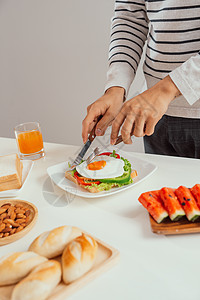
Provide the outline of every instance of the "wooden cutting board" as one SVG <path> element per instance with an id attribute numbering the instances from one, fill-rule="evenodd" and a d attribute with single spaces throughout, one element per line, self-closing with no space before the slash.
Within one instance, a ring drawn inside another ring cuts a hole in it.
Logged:
<path id="1" fill-rule="evenodd" d="M 119 258 L 119 251 L 110 246 L 103 242 L 95 238 L 98 244 L 98 250 L 96 259 L 94 264 L 91 270 L 77 280 L 67 285 L 62 282 L 57 286 L 48 299 L 49 300 L 63 300 L 65 299 L 83 286 L 85 285 L 94 279 L 102 273 L 106 271 L 116 264 Z M 12 291 L 15 285 L 11 285 L 11 286 L 4 287 L 0 287 L 0 300 L 9 300 L 11 299 Z M 58 261 L 60 261 L 62 257 L 57 257 Z"/>
<path id="2" fill-rule="evenodd" d="M 158 234 L 168 235 L 187 234 L 196 233 L 200 233 L 200 220 L 198 220 L 194 222 L 189 222 L 186 217 L 184 217 L 178 221 L 174 222 L 172 221 L 168 218 L 159 224 L 149 215 L 152 232 Z"/>

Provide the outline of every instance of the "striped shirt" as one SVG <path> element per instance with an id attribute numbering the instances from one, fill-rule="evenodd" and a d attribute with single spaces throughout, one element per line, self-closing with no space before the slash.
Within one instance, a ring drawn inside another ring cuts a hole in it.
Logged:
<path id="1" fill-rule="evenodd" d="M 147 44 L 143 68 L 148 88 L 152 86 L 165 76 L 169 75 L 183 95 L 172 101 L 166 114 L 176 116 L 196 118 L 200 118 L 200 0 L 133 0 L 135 1 L 115 0 L 115 14 L 112 20 L 111 29 L 111 36 L 109 54 L 109 67 L 107 75 L 107 82 L 106 89 L 112 86 L 121 86 L 125 88 L 127 94 L 136 72 L 143 50 L 144 45 L 147 40 Z"/>

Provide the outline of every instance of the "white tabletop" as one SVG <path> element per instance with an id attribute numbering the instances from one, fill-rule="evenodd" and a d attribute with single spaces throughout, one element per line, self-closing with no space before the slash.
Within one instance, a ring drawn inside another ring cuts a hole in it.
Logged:
<path id="1" fill-rule="evenodd" d="M 100 300 L 104 299 L 127 300 L 150 300 L 199 299 L 200 292 L 199 276 L 200 261 L 199 257 L 200 245 L 199 234 L 168 236 L 157 235 L 151 232 L 148 215 L 137 199 L 142 192 L 155 189 L 159 189 L 164 186 L 175 187 L 182 185 L 190 187 L 200 182 L 199 169 L 200 171 L 200 160 L 132 153 L 132 155 L 156 164 L 158 168 L 154 174 L 142 182 L 128 190 L 105 198 L 91 199 L 77 197 L 73 199 L 61 190 L 53 187 L 46 171 L 47 167 L 64 161 L 77 152 L 78 147 L 45 143 L 46 157 L 35 162 L 29 178 L 24 187 L 17 198 L 32 202 L 38 207 L 39 215 L 36 225 L 27 235 L 18 241 L 0 248 L 0 255 L 15 251 L 25 251 L 36 236 L 42 232 L 64 224 L 74 225 L 79 227 L 116 248 L 120 251 L 120 260 L 118 264 L 75 293 L 69 299 L 78 300 Z M 15 139 L 0 138 L 0 155 L 16 152 Z"/>

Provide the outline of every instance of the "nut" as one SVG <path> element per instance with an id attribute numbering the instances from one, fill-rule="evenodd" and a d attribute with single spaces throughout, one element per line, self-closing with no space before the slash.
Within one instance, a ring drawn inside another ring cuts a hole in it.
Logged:
<path id="1" fill-rule="evenodd" d="M 14 234 L 16 232 L 16 228 L 14 228 L 10 231 L 10 235 Z"/>
<path id="2" fill-rule="evenodd" d="M 5 232 L 7 233 L 4 233 L 3 237 L 5 237 L 9 236 L 9 232 Z"/>
<path id="3" fill-rule="evenodd" d="M 6 212 L 7 209 L 3 208 L 0 208 L 0 215 Z"/>
<path id="4" fill-rule="evenodd" d="M 7 203 L 3 205 L 0 207 L 7 210 L 9 208 L 11 204 Z"/>
<path id="5" fill-rule="evenodd" d="M 23 214 L 19 213 L 15 216 L 19 219 L 24 218 L 25 218 L 27 217 Z"/>
<path id="6" fill-rule="evenodd" d="M 0 207 L 3 208 L 4 208 L 8 206 L 8 207 L 11 206 L 11 203 L 5 203 Z"/>
<path id="7" fill-rule="evenodd" d="M 21 204 L 16 204 L 15 207 L 18 208 L 22 208 L 23 210 L 24 206 Z"/>
<path id="8" fill-rule="evenodd" d="M 5 224 L 3 222 L 0 226 L 0 234 L 5 228 Z"/>
<path id="9" fill-rule="evenodd" d="M 11 235 L 20 231 L 29 224 L 32 218 L 31 211 L 29 208 L 25 207 L 21 204 L 19 204 L 13 205 L 9 203 L 6 203 L 0 207 L 0 238 L 2 238 Z"/>
<path id="10" fill-rule="evenodd" d="M 23 226 L 19 226 L 16 230 L 16 233 L 20 231 L 24 228 Z"/>
<path id="11" fill-rule="evenodd" d="M 7 233 L 11 231 L 12 230 L 12 226 L 11 228 L 8 227 L 6 228 L 3 230 L 2 229 L 2 233 Z"/>
<path id="12" fill-rule="evenodd" d="M 12 229 L 12 225 L 10 224 L 5 224 L 5 228 L 9 228 Z"/>
<path id="13" fill-rule="evenodd" d="M 25 211 L 25 216 L 28 217 L 31 213 L 31 209 L 30 211 L 29 209 Z"/>
<path id="14" fill-rule="evenodd" d="M 0 219 L 2 220 L 7 217 L 7 213 L 4 213 L 0 215 Z"/>
<path id="15" fill-rule="evenodd" d="M 8 216 L 9 216 L 15 211 L 15 207 L 14 206 L 10 206 L 8 209 Z"/>
<path id="16" fill-rule="evenodd" d="M 31 219 L 32 221 L 32 216 L 30 215 L 25 219 L 26 223 L 30 223 Z"/>
<path id="17" fill-rule="evenodd" d="M 20 226 L 19 223 L 18 223 L 15 221 L 11 219 L 8 219 L 4 220 L 5 225 L 6 224 L 9 224 L 14 227 L 19 227 Z"/>
<path id="18" fill-rule="evenodd" d="M 13 211 L 10 216 L 10 219 L 15 220 L 16 216 L 16 213 Z"/>
<path id="19" fill-rule="evenodd" d="M 25 210 L 21 208 L 16 208 L 15 211 L 18 215 L 18 212 L 20 214 L 24 214 L 25 212 Z"/>
<path id="20" fill-rule="evenodd" d="M 25 219 L 18 219 L 14 222 L 19 223 L 24 223 L 25 221 Z"/>

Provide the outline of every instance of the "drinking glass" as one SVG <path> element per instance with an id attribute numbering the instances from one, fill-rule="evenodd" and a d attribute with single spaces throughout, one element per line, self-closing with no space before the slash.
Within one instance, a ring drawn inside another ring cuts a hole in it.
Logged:
<path id="1" fill-rule="evenodd" d="M 15 133 L 18 149 L 20 159 L 26 159 L 35 160 L 40 158 L 44 156 L 45 154 L 42 135 L 40 126 L 38 122 L 28 122 L 16 126 L 15 129 Z"/>

